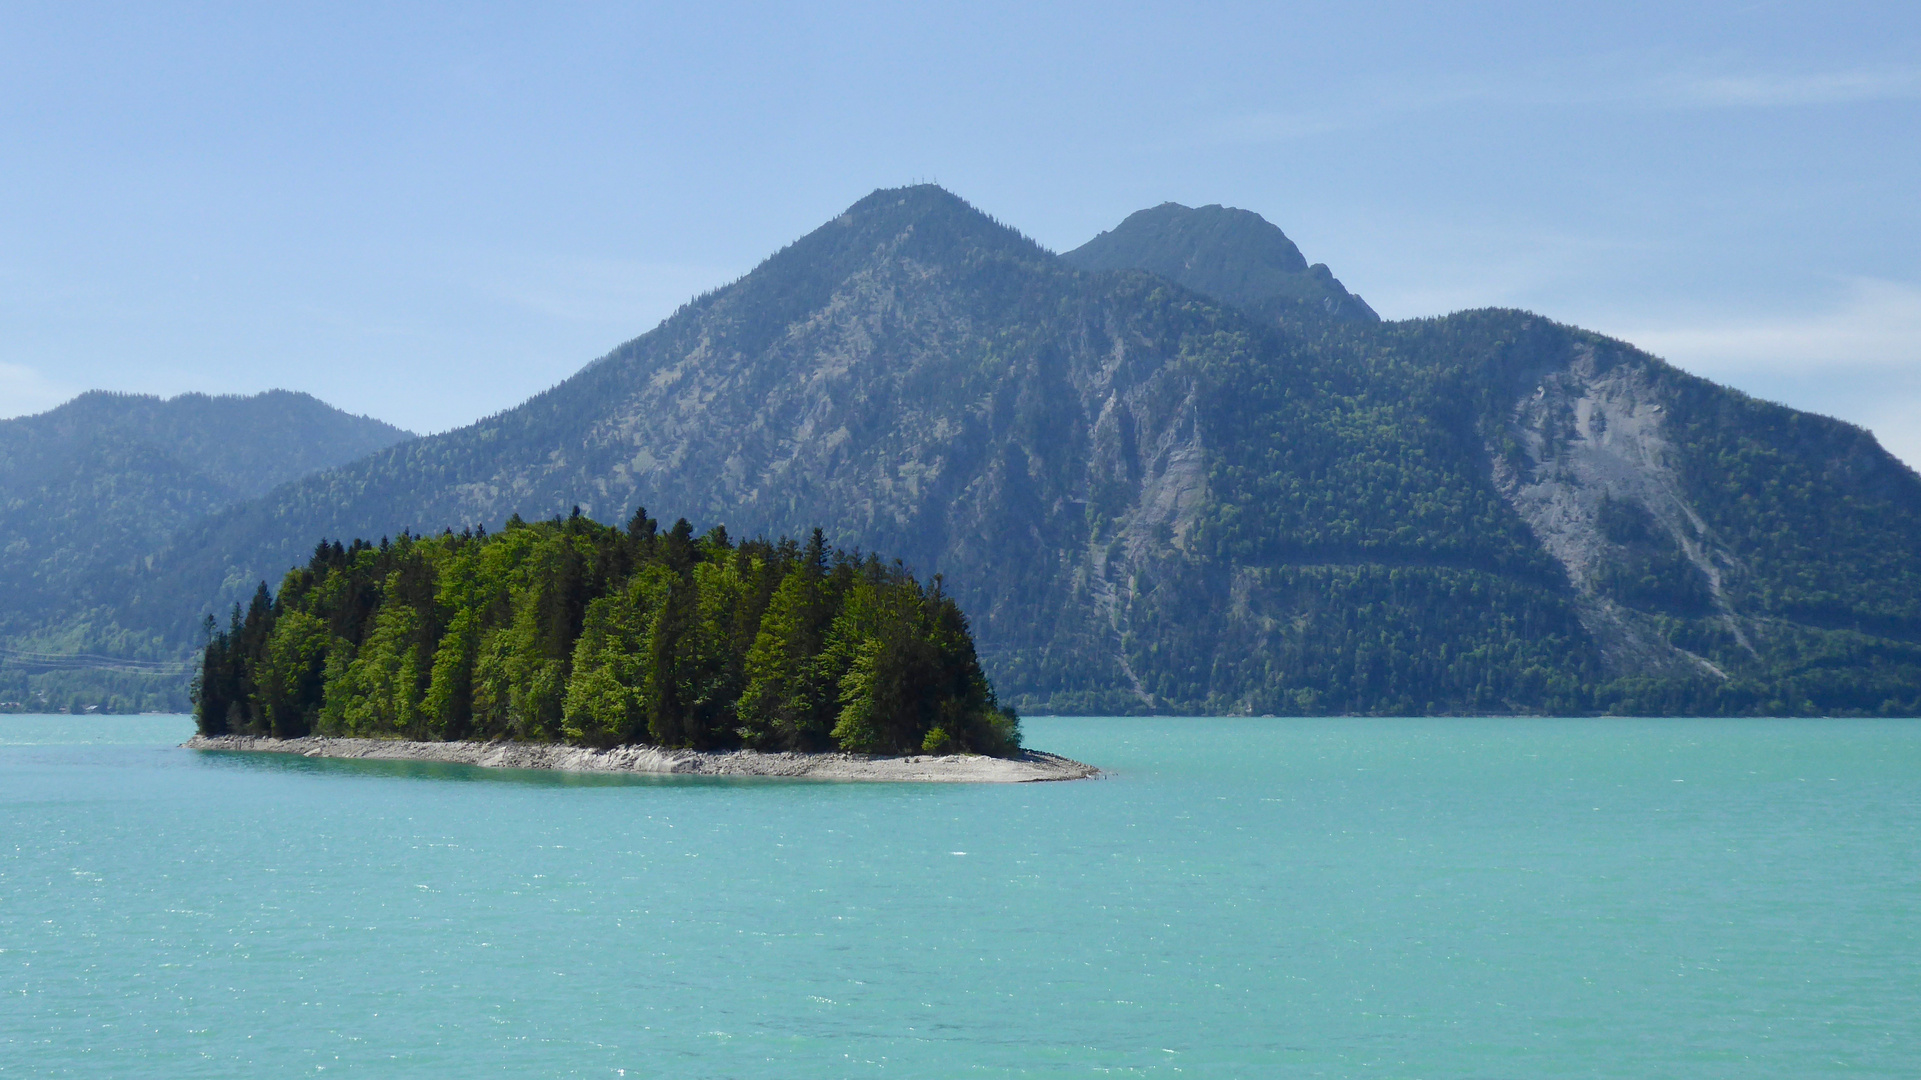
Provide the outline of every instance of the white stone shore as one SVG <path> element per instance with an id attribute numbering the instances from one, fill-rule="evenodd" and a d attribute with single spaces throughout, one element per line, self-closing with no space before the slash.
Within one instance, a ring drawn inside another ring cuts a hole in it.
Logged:
<path id="1" fill-rule="evenodd" d="M 1097 768 L 1055 755 L 1029 749 L 1012 759 L 970 755 L 885 757 L 840 753 L 772 753 L 747 750 L 707 752 L 632 745 L 603 750 L 564 745 L 509 742 L 426 742 L 354 738 L 310 737 L 287 740 L 245 736 L 195 736 L 182 745 L 195 750 L 276 753 L 318 757 L 445 762 L 485 767 L 685 775 L 785 777 L 843 781 L 1011 783 L 1079 779 L 1097 776 Z"/>

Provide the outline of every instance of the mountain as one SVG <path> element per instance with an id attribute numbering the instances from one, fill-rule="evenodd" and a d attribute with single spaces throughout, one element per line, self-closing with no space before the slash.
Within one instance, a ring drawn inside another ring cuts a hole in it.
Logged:
<path id="1" fill-rule="evenodd" d="M 1379 322 L 1378 316 L 1361 298 L 1348 292 L 1323 263 L 1310 266 L 1295 244 L 1282 231 L 1254 212 L 1215 205 L 1192 208 L 1169 202 L 1132 214 L 1116 228 L 1059 257 L 1071 265 L 1090 271 L 1141 269 L 1269 320 L 1318 316 L 1362 322 Z"/>
<path id="2" fill-rule="evenodd" d="M 1912 713 L 1921 709 L 1921 481 L 1858 428 L 1755 400 L 1688 375 L 1628 345 L 1517 310 L 1384 323 L 1344 306 L 1345 289 L 1303 297 L 1297 282 L 1322 280 L 1277 229 L 1246 212 L 1160 207 L 1067 258 L 1052 254 L 938 187 L 881 191 L 528 403 L 455 432 L 399 444 L 345 467 L 301 479 L 182 530 L 133 585 L 123 617 L 186 642 L 210 598 L 222 606 L 305 559 L 319 537 L 373 537 L 583 511 L 609 522 L 634 509 L 772 535 L 822 526 L 831 542 L 898 554 L 920 573 L 940 573 L 973 621 L 983 661 L 1003 699 L 1029 711 L 1323 713 Z"/>
<path id="3" fill-rule="evenodd" d="M 177 699 L 178 646 L 117 619 L 133 575 L 182 526 L 297 477 L 353 460 L 412 436 L 383 422 L 338 411 L 306 394 L 273 391 L 249 397 L 188 394 L 165 400 L 153 396 L 92 392 L 39 415 L 0 421 L 0 698 L 23 699 L 33 688 L 65 693 L 78 678 L 104 681 L 134 695 L 144 675 L 161 675 Z M 66 672 L 50 681 L 33 673 Z"/>
<path id="4" fill-rule="evenodd" d="M 1372 349 L 1391 362 L 1375 368 L 1372 390 L 1405 395 L 1431 421 L 1474 430 L 1481 445 L 1475 469 L 1486 476 L 1564 573 L 1569 597 L 1601 665 L 1591 707 L 1647 713 L 1710 712 L 1914 714 L 1921 703 L 1921 479 L 1859 427 L 1758 400 L 1692 376 L 1621 342 L 1511 311 L 1487 310 L 1349 330 L 1342 346 L 1361 365 Z M 1187 275 L 1190 286 L 1230 305 L 1249 295 L 1242 274 Z M 1228 263 L 1255 242 L 1245 237 L 1190 260 L 1198 266 Z M 1166 266 L 1165 251 L 1135 243 L 1140 270 Z M 1278 230 L 1250 214 L 1244 230 L 1271 243 Z M 1274 319 L 1276 310 L 1256 293 L 1244 309 Z M 1110 253 L 1111 268 L 1129 265 Z"/>

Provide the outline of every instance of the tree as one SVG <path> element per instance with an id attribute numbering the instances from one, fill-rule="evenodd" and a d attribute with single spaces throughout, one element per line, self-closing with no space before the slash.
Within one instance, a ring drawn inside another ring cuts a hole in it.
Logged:
<path id="1" fill-rule="evenodd" d="M 663 534 L 642 511 L 622 531 L 577 514 L 532 524 L 513 518 L 502 531 L 416 537 L 406 531 L 380 544 L 321 542 L 307 564 L 284 578 L 277 598 L 262 584 L 245 610 L 236 606 L 224 632 L 209 619 L 196 699 L 202 733 L 317 734 L 427 739 L 506 738 L 603 746 L 639 741 L 677 747 L 845 748 L 888 753 L 926 749 L 1012 753 L 1019 737 L 1011 715 L 998 709 L 976 661 L 964 619 L 937 583 L 927 591 L 904 568 L 829 550 L 818 529 L 804 547 L 790 540 L 735 542 L 721 526 L 698 536 L 684 518 Z"/>

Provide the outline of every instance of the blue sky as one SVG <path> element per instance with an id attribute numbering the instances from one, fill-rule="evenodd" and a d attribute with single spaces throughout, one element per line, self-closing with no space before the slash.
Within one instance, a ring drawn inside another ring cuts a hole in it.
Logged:
<path id="1" fill-rule="evenodd" d="M 1921 4 L 1311 5 L 307 5 L 100 5 L 12 1 L 0 21 L 0 416 L 41 411 L 82 390 L 249 392 L 284 386 L 421 431 L 445 430 L 514 404 L 650 327 L 688 297 L 729 280 L 876 187 L 933 179 L 1057 250 L 1072 247 L 1145 205 L 1219 202 L 1260 211 L 1389 318 L 1510 305 L 1627 338 L 1689 369 L 1762 396 L 1864 423 L 1912 464 L 1921 454 Z"/>

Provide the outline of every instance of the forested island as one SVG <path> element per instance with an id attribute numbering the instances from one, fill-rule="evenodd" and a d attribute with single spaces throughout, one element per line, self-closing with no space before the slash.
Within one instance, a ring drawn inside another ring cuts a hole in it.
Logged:
<path id="1" fill-rule="evenodd" d="M 194 692 L 200 741 L 234 736 L 567 744 L 596 749 L 640 745 L 687 751 L 738 749 L 888 755 L 1021 755 L 1018 717 L 998 703 L 978 661 L 966 618 L 936 576 L 925 586 L 900 564 L 829 547 L 817 528 L 807 541 L 731 540 L 723 526 L 698 536 L 684 518 L 664 532 L 642 509 L 622 530 L 581 515 L 529 523 L 512 517 L 503 530 L 318 543 L 305 567 L 289 571 L 276 594 L 262 583 L 246 609 L 236 605 L 224 631 L 208 616 L 206 650 Z"/>

